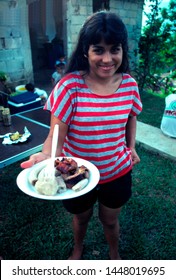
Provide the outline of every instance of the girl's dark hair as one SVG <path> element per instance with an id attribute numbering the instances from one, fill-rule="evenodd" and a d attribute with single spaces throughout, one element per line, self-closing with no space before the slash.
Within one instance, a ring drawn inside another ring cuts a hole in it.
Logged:
<path id="1" fill-rule="evenodd" d="M 84 71 L 89 72 L 89 65 L 87 57 L 88 53 L 89 46 L 93 44 L 94 45 L 100 43 L 103 38 L 106 44 L 110 44 L 115 45 L 121 44 L 123 51 L 123 56 L 122 63 L 117 72 L 129 72 L 128 49 L 128 37 L 126 28 L 123 22 L 116 14 L 111 12 L 102 11 L 95 13 L 86 20 L 80 31 L 77 44 L 75 49 L 72 54 L 68 62 L 66 73 L 69 73 L 73 71 L 80 70 Z"/>

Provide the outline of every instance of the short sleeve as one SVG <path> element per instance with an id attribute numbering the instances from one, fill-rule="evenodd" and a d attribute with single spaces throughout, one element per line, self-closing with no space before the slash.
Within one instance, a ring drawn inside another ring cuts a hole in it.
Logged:
<path id="1" fill-rule="evenodd" d="M 55 116 L 65 123 L 69 125 L 72 114 L 72 108 L 71 97 L 71 93 L 69 88 L 66 83 L 62 79 L 54 88 L 51 93 L 45 105 L 44 109 L 48 110 Z"/>
<path id="2" fill-rule="evenodd" d="M 132 116 L 136 116 L 140 114 L 142 110 L 142 104 L 141 99 L 139 93 L 138 87 L 136 84 L 135 90 L 133 92 L 133 103 L 130 114 Z"/>

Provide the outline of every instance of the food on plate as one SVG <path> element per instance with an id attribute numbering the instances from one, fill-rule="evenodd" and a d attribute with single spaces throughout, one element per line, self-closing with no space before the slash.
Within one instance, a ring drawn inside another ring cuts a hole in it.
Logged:
<path id="1" fill-rule="evenodd" d="M 62 173 L 65 174 L 71 173 L 71 174 L 75 172 L 78 167 L 77 162 L 71 158 L 64 158 L 66 157 L 62 158 L 62 160 L 56 159 L 55 162 L 56 169 Z"/>
<path id="2" fill-rule="evenodd" d="M 60 172 L 66 184 L 67 188 L 71 189 L 73 186 L 82 180 L 89 177 L 89 172 L 87 168 L 83 165 L 79 167 L 78 166 L 77 162 L 71 158 L 63 158 L 62 160 L 56 159 L 55 163 L 56 169 L 56 170 Z"/>
<path id="3" fill-rule="evenodd" d="M 41 170 L 45 168 L 44 167 L 40 165 L 37 166 L 36 164 L 35 168 L 32 169 L 29 174 L 28 180 L 31 185 L 35 186 L 36 182 L 38 181 L 38 177 Z"/>
<path id="4" fill-rule="evenodd" d="M 82 180 L 89 177 L 89 173 L 88 169 L 84 166 L 83 165 L 79 167 L 78 167 L 75 172 L 75 173 L 70 175 L 70 174 L 66 173 L 68 174 L 62 174 L 62 178 L 63 177 L 65 182 L 67 186 L 67 188 L 71 188 L 76 184 Z"/>
<path id="5" fill-rule="evenodd" d="M 77 162 L 72 158 L 68 158 L 64 157 L 60 160 L 58 157 L 55 161 L 55 176 L 54 180 L 47 180 L 45 176 L 45 171 L 47 167 L 47 165 L 44 166 L 40 165 L 35 168 L 31 170 L 28 180 L 31 185 L 35 186 L 37 192 L 41 194 L 48 195 L 54 195 L 58 193 L 62 193 L 68 189 L 72 189 L 74 191 L 79 191 L 83 189 L 88 183 L 89 174 L 89 170 L 84 165 L 78 166 Z"/>
<path id="6" fill-rule="evenodd" d="M 57 191 L 57 193 L 61 193 L 67 190 L 66 184 L 65 183 L 62 177 L 63 176 L 57 176 L 56 178 L 57 184 L 59 187 Z"/>
<path id="7" fill-rule="evenodd" d="M 49 179 L 46 179 L 45 174 L 45 170 L 47 167 L 47 166 L 43 168 L 39 171 L 39 172 L 37 176 L 38 178 L 35 184 L 35 187 L 37 191 L 38 192 L 45 195 L 54 195 L 57 193 L 61 193 L 67 190 L 66 185 L 62 177 L 60 176 L 55 177 L 53 180 Z"/>
<path id="8" fill-rule="evenodd" d="M 9 136 L 11 140 L 11 141 L 15 141 L 22 137 L 23 135 L 24 134 L 20 134 L 17 130 L 17 132 L 10 134 Z"/>
<path id="9" fill-rule="evenodd" d="M 86 178 L 80 181 L 75 185 L 72 187 L 72 190 L 77 191 L 79 191 L 83 189 L 88 183 L 88 179 Z"/>
<path id="10" fill-rule="evenodd" d="M 50 181 L 42 180 L 38 180 L 35 185 L 35 187 L 38 193 L 49 196 L 51 195 L 55 195 L 57 193 L 58 189 L 58 185 L 56 179 L 52 180 L 53 181 L 49 180 Z"/>

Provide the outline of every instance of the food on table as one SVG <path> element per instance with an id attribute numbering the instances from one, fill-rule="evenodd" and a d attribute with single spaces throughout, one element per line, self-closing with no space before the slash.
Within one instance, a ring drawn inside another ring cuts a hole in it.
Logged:
<path id="1" fill-rule="evenodd" d="M 17 132 L 10 134 L 9 136 L 11 140 L 11 141 L 15 141 L 22 137 L 23 135 L 24 134 L 20 134 L 17 130 Z"/>
<path id="2" fill-rule="evenodd" d="M 83 165 L 79 167 L 77 163 L 74 159 L 64 157 L 60 160 L 58 157 L 55 161 L 55 178 L 52 180 L 47 180 L 45 177 L 45 167 L 46 169 L 48 165 L 44 166 L 39 165 L 39 166 L 31 170 L 28 180 L 29 180 L 29 183 L 33 185 L 39 193 L 46 195 L 54 195 L 58 193 L 62 193 L 68 189 L 72 189 L 74 191 L 79 191 L 83 189 L 88 183 L 89 174 L 89 170 Z"/>

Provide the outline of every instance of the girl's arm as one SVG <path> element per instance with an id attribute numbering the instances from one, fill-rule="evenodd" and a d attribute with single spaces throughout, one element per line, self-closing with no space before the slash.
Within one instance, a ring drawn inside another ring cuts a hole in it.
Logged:
<path id="1" fill-rule="evenodd" d="M 136 132 L 136 125 L 137 121 L 136 116 L 129 116 L 126 126 L 126 143 L 127 147 L 131 149 L 132 155 L 132 159 L 133 165 L 134 165 L 140 162 L 140 159 L 135 149 Z"/>

